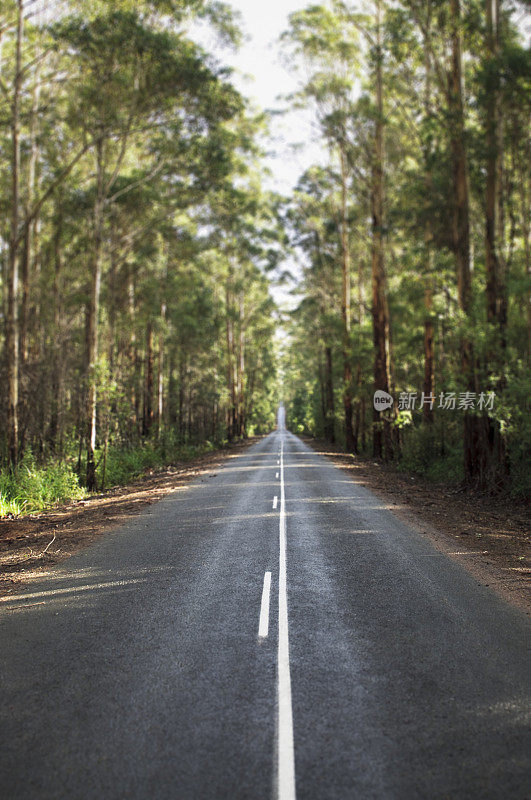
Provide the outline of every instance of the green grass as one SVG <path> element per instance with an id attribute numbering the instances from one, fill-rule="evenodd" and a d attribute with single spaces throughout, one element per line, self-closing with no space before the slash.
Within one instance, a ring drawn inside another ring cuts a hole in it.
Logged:
<path id="1" fill-rule="evenodd" d="M 141 476 L 147 469 L 162 468 L 177 462 L 187 462 L 215 449 L 216 445 L 208 441 L 200 444 L 177 444 L 169 440 L 159 442 L 147 442 L 142 445 L 126 449 L 115 447 L 108 449 L 105 473 L 105 488 L 122 485 Z M 103 460 L 101 453 L 97 455 L 98 461 L 98 468 L 97 473 L 99 486 L 103 481 Z"/>
<path id="2" fill-rule="evenodd" d="M 5 517 L 9 515 L 17 516 L 22 513 L 20 504 L 15 500 L 9 499 L 0 492 L 0 518 Z"/>
<path id="3" fill-rule="evenodd" d="M 10 514 L 17 515 L 24 513 L 38 512 L 51 507 L 61 502 L 69 502 L 81 498 L 85 495 L 85 491 L 79 484 L 78 478 L 71 466 L 63 462 L 51 462 L 45 465 L 37 465 L 34 460 L 32 454 L 28 452 L 16 470 L 5 470 L 0 473 L 0 517 Z"/>
<path id="4" fill-rule="evenodd" d="M 83 498 L 88 494 L 82 484 L 85 470 L 83 463 L 79 477 L 69 462 L 61 461 L 51 461 L 45 464 L 38 464 L 29 450 L 16 470 L 4 470 L 0 472 L 0 517 L 11 515 L 15 516 L 49 509 L 58 504 L 67 503 Z M 129 448 L 119 447 L 110 447 L 107 454 L 105 474 L 105 489 L 127 483 L 141 476 L 148 470 L 162 468 L 177 462 L 188 462 L 221 446 L 208 441 L 200 444 L 179 444 L 168 438 L 160 442 L 149 442 Z M 101 489 L 103 480 L 103 459 L 101 451 L 96 454 L 98 483 Z"/>

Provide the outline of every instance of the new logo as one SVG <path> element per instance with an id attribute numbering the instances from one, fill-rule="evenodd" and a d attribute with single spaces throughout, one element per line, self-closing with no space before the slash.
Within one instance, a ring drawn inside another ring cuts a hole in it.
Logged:
<path id="1" fill-rule="evenodd" d="M 377 390 L 374 394 L 373 402 L 375 410 L 382 411 L 388 408 L 392 407 L 394 401 L 392 396 L 386 392 L 382 390 Z"/>

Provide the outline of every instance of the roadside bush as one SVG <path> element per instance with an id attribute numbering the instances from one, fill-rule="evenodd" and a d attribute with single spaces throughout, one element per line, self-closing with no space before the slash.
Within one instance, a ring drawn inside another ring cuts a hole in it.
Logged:
<path id="1" fill-rule="evenodd" d="M 182 444 L 167 438 L 157 442 L 148 442 L 129 448 L 110 447 L 107 454 L 104 476 L 104 460 L 99 453 L 98 476 L 98 483 L 105 488 L 120 485 L 139 477 L 148 469 L 162 468 L 177 462 L 185 462 L 210 451 L 215 449 L 216 445 L 208 441 L 198 444 Z"/>
<path id="2" fill-rule="evenodd" d="M 462 446 L 455 423 L 449 423 L 445 420 L 429 429 L 424 424 L 407 428 L 404 432 L 402 442 L 402 453 L 399 465 L 399 471 L 416 473 L 433 482 L 443 482 L 451 484 L 458 484 L 463 478 L 463 465 Z"/>
<path id="3" fill-rule="evenodd" d="M 0 473 L 0 516 L 40 511 L 61 502 L 68 502 L 81 498 L 85 495 L 85 491 L 79 484 L 77 476 L 69 464 L 62 462 L 51 462 L 40 467 L 35 462 L 32 454 L 29 450 L 16 470 L 5 470 Z"/>
<path id="4" fill-rule="evenodd" d="M 0 517 L 35 512 L 50 508 L 59 503 L 67 503 L 86 496 L 86 490 L 79 484 L 85 473 L 85 466 L 82 462 L 79 477 L 68 462 L 53 461 L 38 466 L 31 452 L 27 451 L 17 470 L 4 470 L 0 472 Z M 186 462 L 215 449 L 221 445 L 208 441 L 198 444 L 183 444 L 172 438 L 168 437 L 157 442 L 148 442 L 132 447 L 109 447 L 105 462 L 101 451 L 97 453 L 98 475 L 98 485 L 103 489 L 124 484 L 139 477 L 149 469 L 162 468 L 177 462 Z"/>

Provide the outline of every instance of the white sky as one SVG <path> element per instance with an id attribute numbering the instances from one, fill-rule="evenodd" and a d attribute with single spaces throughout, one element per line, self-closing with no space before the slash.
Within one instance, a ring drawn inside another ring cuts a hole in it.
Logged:
<path id="1" fill-rule="evenodd" d="M 214 38 L 202 30 L 198 38 L 209 51 L 217 55 L 221 63 L 233 67 L 236 71 L 233 81 L 241 93 L 255 101 L 258 110 L 286 109 L 287 104 L 278 97 L 296 91 L 298 87 L 298 77 L 282 64 L 279 37 L 288 28 L 288 14 L 308 6 L 311 0 L 233 0 L 229 0 L 231 6 L 241 14 L 245 41 L 236 53 L 217 46 Z M 323 159 L 323 151 L 312 133 L 311 112 L 289 111 L 285 115 L 273 117 L 270 124 L 271 137 L 266 144 L 268 154 L 266 165 L 271 172 L 269 188 L 288 196 L 306 168 Z M 289 294 L 289 287 L 272 285 L 272 293 L 281 308 L 293 308 L 298 300 Z M 299 273 L 298 266 L 291 257 L 283 266 L 295 274 Z"/>
<path id="2" fill-rule="evenodd" d="M 216 53 L 222 63 L 227 64 L 235 69 L 234 83 L 243 94 L 256 102 L 256 108 L 268 110 L 285 108 L 286 104 L 278 96 L 288 94 L 298 89 L 297 77 L 281 63 L 281 49 L 278 41 L 281 34 L 288 26 L 288 17 L 291 12 L 307 7 L 310 0 L 229 0 L 231 6 L 242 15 L 245 40 L 238 52 L 217 48 L 212 38 L 201 38 L 208 49 Z M 267 163 L 272 172 L 271 188 L 288 194 L 305 169 L 319 158 L 320 149 L 316 141 L 311 141 L 310 113 L 289 111 L 285 116 L 275 116 L 271 123 L 272 144 Z"/>

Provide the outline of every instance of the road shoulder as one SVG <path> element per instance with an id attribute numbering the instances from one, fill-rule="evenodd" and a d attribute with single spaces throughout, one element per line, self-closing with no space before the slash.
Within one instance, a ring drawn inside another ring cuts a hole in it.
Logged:
<path id="1" fill-rule="evenodd" d="M 463 492 L 442 484 L 431 484 L 419 477 L 399 472 L 393 467 L 367 459 L 346 454 L 337 446 L 308 437 L 300 437 L 318 453 L 328 458 L 354 481 L 368 489 L 380 498 L 387 508 L 416 530 L 429 537 L 437 549 L 460 563 L 483 585 L 488 586 L 510 603 L 529 614 L 531 613 L 531 597 L 529 576 L 531 572 L 530 525 L 529 510 L 523 505 Z"/>
<path id="2" fill-rule="evenodd" d="M 185 489 L 192 481 L 201 481 L 213 476 L 222 464 L 240 454 L 261 438 L 254 437 L 243 442 L 212 452 L 186 463 L 179 463 L 160 470 L 151 470 L 135 482 L 98 495 L 41 513 L 24 516 L 13 519 L 0 519 L 0 597 L 15 594 L 25 588 L 28 584 L 45 576 L 53 567 L 89 545 L 102 534 L 124 524 L 141 513 L 149 506 L 173 492 Z"/>

